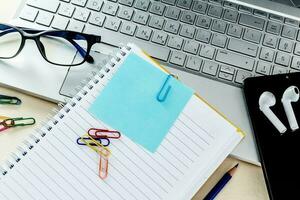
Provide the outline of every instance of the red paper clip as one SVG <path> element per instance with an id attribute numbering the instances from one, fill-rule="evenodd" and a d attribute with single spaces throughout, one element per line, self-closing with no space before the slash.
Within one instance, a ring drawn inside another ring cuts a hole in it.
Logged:
<path id="1" fill-rule="evenodd" d="M 5 124 L 3 120 L 1 123 L 0 121 L 0 132 L 7 130 L 9 127 L 5 126 Z M 0 119 L 5 120 L 10 118 L 5 116 L 0 116 Z"/>
<path id="2" fill-rule="evenodd" d="M 121 133 L 118 131 L 107 130 L 105 129 L 90 128 L 88 131 L 88 133 L 91 137 L 96 138 L 104 138 L 119 139 L 121 137 Z"/>

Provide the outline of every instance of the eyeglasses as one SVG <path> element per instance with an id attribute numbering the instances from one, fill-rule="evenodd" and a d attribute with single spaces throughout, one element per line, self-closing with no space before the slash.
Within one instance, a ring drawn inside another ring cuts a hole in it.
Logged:
<path id="1" fill-rule="evenodd" d="M 89 35 L 70 31 L 64 31 L 54 30 L 44 31 L 12 26 L 10 25 L 0 23 L 0 59 L 8 59 L 16 57 L 22 50 L 24 46 L 27 39 L 30 39 L 34 40 L 43 58 L 49 63 L 61 66 L 74 66 L 82 64 L 86 61 L 93 64 L 94 60 L 90 55 L 90 51 L 92 46 L 96 43 L 100 43 L 102 41 L 100 36 Z M 69 57 L 75 58 L 75 54 L 80 54 L 74 59 L 65 59 Z"/>

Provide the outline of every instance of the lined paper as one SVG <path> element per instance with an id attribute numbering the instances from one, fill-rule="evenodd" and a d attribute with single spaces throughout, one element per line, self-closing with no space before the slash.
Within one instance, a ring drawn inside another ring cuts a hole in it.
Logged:
<path id="1" fill-rule="evenodd" d="M 111 129 L 88 113 L 88 108 L 95 99 L 98 93 L 102 90 L 118 68 L 118 66 L 105 75 L 105 79 L 94 85 L 92 91 L 85 87 L 89 91 L 87 95 L 81 94 L 82 99 L 73 108 L 69 103 L 54 119 L 58 122 L 55 126 L 52 122 L 47 123 L 53 128 L 49 132 L 45 126 L 41 131 L 47 134 L 22 158 L 7 175 L 0 177 L 0 199 L 7 199 L 87 199 L 127 199 L 150 199 L 186 199 L 191 197 L 217 167 L 233 149 L 241 139 L 235 128 L 203 102 L 195 96 L 192 97 L 155 153 L 149 152 L 123 135 L 119 140 L 112 140 L 110 147 L 112 154 L 109 158 L 109 174 L 106 180 L 101 180 L 98 176 L 99 155 L 85 146 L 76 145 L 76 139 L 84 134 L 90 127 L 105 128 Z M 133 48 L 133 52 L 140 53 L 138 49 Z M 66 113 L 66 108 L 70 108 L 70 112 Z M 63 113 L 64 119 L 59 118 Z"/>

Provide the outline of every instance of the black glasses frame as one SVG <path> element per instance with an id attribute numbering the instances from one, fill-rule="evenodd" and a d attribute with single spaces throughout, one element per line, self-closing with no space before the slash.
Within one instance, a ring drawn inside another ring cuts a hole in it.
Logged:
<path id="1" fill-rule="evenodd" d="M 21 42 L 19 49 L 16 53 L 16 54 L 10 57 L 0 57 L 0 59 L 10 59 L 16 57 L 23 49 L 25 45 L 26 40 L 29 39 L 34 40 L 43 58 L 48 62 L 55 65 L 62 66 L 77 66 L 82 64 L 87 61 L 89 63 L 93 63 L 94 59 L 90 56 L 90 52 L 93 45 L 97 43 L 101 43 L 101 36 L 91 35 L 72 31 L 54 30 L 39 30 L 22 27 L 18 27 L 3 23 L 0 23 L 0 27 L 2 25 L 10 27 L 22 35 Z M 83 57 L 83 61 L 79 63 L 75 64 L 63 64 L 55 63 L 51 61 L 46 57 L 45 50 L 44 46 L 40 40 L 40 39 L 43 35 L 47 36 L 51 35 L 64 38 L 71 42 L 78 51 Z M 86 50 L 80 47 L 76 42 L 71 39 L 73 39 L 79 35 L 85 39 L 87 43 L 87 48 Z"/>

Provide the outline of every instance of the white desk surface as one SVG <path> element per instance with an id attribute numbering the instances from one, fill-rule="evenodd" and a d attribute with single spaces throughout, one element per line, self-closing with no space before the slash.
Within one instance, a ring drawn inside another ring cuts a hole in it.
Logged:
<path id="1" fill-rule="evenodd" d="M 269 199 L 264 181 L 262 170 L 261 168 L 232 158 L 227 158 L 223 163 L 210 178 L 204 186 L 200 189 L 193 199 L 194 200 L 201 200 L 205 195 L 215 184 L 222 176 L 224 173 L 238 162 L 240 163 L 239 168 L 233 178 L 219 194 L 217 199 L 228 200 L 262 200 Z M 22 99 L 23 103 L 21 106 L 0 106 L 0 115 L 4 116 L 15 117 L 21 116 L 24 117 L 35 117 L 37 120 L 37 124 L 42 121 L 45 120 L 51 111 L 51 109 L 56 107 L 56 105 L 40 99 L 6 88 L 0 87 L 0 93 L 18 97 Z M 9 156 L 9 153 L 14 151 L 17 145 L 39 125 L 29 127 L 13 129 L 0 133 L 0 162 Z M 20 1 L 21 0 L 0 0 L 0 23 L 8 22 L 14 15 Z"/>

